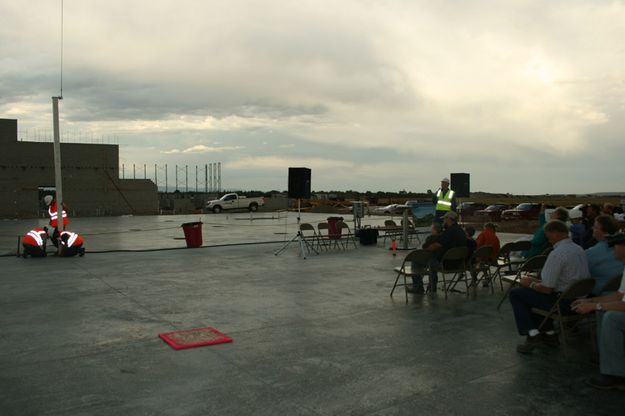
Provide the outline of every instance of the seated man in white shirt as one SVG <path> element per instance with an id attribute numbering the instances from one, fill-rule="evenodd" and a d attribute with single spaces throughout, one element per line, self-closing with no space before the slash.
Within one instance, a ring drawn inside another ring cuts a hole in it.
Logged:
<path id="1" fill-rule="evenodd" d="M 557 337 L 553 331 L 552 322 L 548 322 L 541 328 L 543 317 L 532 312 L 532 308 L 550 309 L 558 300 L 559 294 L 567 290 L 575 281 L 590 277 L 586 255 L 583 249 L 570 239 L 567 225 L 555 219 L 544 226 L 545 235 L 554 248 L 549 255 L 541 272 L 542 281 L 538 282 L 529 277 L 522 277 L 519 282 L 520 286 L 510 290 L 509 299 L 513 309 L 515 320 L 519 334 L 527 336 L 525 343 L 517 345 L 517 352 L 527 354 L 532 352 L 536 346 L 544 343 L 553 344 L 557 343 Z M 568 310 L 569 304 L 560 304 L 564 310 Z"/>
<path id="2" fill-rule="evenodd" d="M 625 390 L 625 273 L 619 289 L 615 294 L 578 300 L 572 304 L 572 309 L 579 313 L 585 314 L 597 311 L 606 311 L 598 313 L 597 319 L 600 326 L 599 336 L 600 372 L 599 376 L 588 380 L 589 385 L 597 388 Z M 608 244 L 614 247 L 616 257 L 625 263 L 625 234 L 620 233 L 608 239 Z"/>

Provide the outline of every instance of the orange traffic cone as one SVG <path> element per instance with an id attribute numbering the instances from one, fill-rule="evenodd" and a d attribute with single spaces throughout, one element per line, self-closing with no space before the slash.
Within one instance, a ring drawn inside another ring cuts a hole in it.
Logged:
<path id="1" fill-rule="evenodd" d="M 396 256 L 397 247 L 396 242 L 396 241 L 394 238 L 392 241 L 392 251 L 393 251 L 392 255 L 395 256 Z"/>

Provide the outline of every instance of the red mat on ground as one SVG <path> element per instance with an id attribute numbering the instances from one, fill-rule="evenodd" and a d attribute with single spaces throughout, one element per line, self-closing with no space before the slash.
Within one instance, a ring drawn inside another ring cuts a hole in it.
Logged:
<path id="1" fill-rule="evenodd" d="M 205 328 L 200 328 L 168 332 L 159 334 L 159 337 L 176 350 L 226 343 L 232 342 L 233 339 L 211 327 L 207 327 Z"/>

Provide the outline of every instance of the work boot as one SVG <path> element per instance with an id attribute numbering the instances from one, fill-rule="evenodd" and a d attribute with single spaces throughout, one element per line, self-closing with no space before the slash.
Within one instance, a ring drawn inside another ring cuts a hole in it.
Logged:
<path id="1" fill-rule="evenodd" d="M 84 256 L 85 252 L 85 249 L 81 247 L 79 251 L 79 255 L 80 257 Z"/>
<path id="2" fill-rule="evenodd" d="M 535 336 L 527 336 L 525 342 L 517 345 L 517 352 L 524 354 L 530 354 L 542 341 L 540 334 Z"/>
<path id="3" fill-rule="evenodd" d="M 555 333 L 550 334 L 544 333 L 541 334 L 542 342 L 546 345 L 552 347 L 559 347 L 559 338 L 557 334 Z"/>
<path id="4" fill-rule="evenodd" d="M 424 294 L 424 288 L 422 284 L 421 285 L 417 284 L 413 284 L 412 286 L 407 286 L 406 290 L 410 293 L 417 294 L 421 295 Z"/>

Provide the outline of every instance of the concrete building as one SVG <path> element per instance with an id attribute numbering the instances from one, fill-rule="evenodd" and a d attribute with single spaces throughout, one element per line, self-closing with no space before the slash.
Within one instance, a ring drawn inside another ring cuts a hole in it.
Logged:
<path id="1" fill-rule="evenodd" d="M 119 145 L 93 144 L 61 143 L 61 152 L 63 191 L 63 198 L 70 216 L 122 215 L 127 214 L 158 214 L 158 202 L 157 187 L 151 180 L 141 179 L 119 179 Z M 44 211 L 42 196 L 55 191 L 53 143 L 26 142 L 18 141 L 17 132 L 17 119 L 0 119 L 0 201 L 0 218 L 17 218 L 40 217 Z"/>

